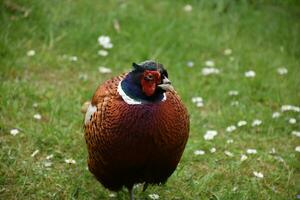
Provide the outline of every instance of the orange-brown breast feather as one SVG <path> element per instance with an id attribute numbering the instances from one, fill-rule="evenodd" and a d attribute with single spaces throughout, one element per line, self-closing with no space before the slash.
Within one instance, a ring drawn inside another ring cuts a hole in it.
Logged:
<path id="1" fill-rule="evenodd" d="M 90 122 L 85 125 L 85 135 L 89 156 L 88 163 L 89 169 L 104 186 L 112 190 L 117 190 L 124 186 L 130 187 L 135 183 L 141 182 L 156 183 L 165 182 L 175 169 L 180 159 L 187 141 L 189 132 L 189 121 L 188 114 L 178 95 L 174 92 L 167 92 L 167 100 L 158 103 L 135 105 L 130 105 L 124 102 L 122 98 L 117 91 L 118 84 L 123 79 L 126 74 L 107 81 L 98 88 L 93 96 L 91 104 L 96 106 L 97 110 L 92 116 Z"/>

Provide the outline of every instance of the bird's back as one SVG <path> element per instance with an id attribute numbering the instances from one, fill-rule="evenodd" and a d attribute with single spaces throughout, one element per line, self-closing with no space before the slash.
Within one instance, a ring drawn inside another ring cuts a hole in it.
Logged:
<path id="1" fill-rule="evenodd" d="M 182 154 L 188 138 L 189 128 L 189 121 L 187 111 L 180 99 L 175 92 L 166 92 L 166 100 L 158 102 L 152 103 L 131 105 L 126 103 L 118 93 L 117 89 L 119 82 L 126 76 L 124 75 L 112 79 L 104 83 L 96 90 L 86 116 L 85 125 L 85 138 L 87 143 L 89 156 L 88 163 L 89 169 L 102 184 L 107 188 L 113 190 L 119 190 L 122 186 L 131 187 L 136 183 L 161 183 L 166 181 L 176 168 Z"/>

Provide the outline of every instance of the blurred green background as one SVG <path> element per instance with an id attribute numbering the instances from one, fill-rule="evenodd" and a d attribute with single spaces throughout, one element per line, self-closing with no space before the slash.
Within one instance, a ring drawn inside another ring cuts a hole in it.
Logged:
<path id="1" fill-rule="evenodd" d="M 230 0 L 158 1 L 118 0 L 114 1 L 54 0 L 49 1 L 27 0 L 1 0 L 0 5 L 0 189 L 0 199 L 128 199 L 127 191 L 112 193 L 101 186 L 86 169 L 86 147 L 83 135 L 83 116 L 80 112 L 81 104 L 90 99 L 98 85 L 111 77 L 130 70 L 131 63 L 152 59 L 164 64 L 169 73 L 170 79 L 190 112 L 191 120 L 190 138 L 179 166 L 166 185 L 149 187 L 143 194 L 139 186 L 136 190 L 136 196 L 140 199 L 150 199 L 149 194 L 158 194 L 161 199 L 296 199 L 300 192 L 300 165 L 299 146 L 300 116 L 297 109 L 282 112 L 282 105 L 300 106 L 300 0 Z M 114 48 L 102 49 L 97 40 L 100 35 L 109 36 Z M 217 130 L 218 134 L 213 141 L 202 138 L 207 130 Z M 204 105 L 198 107 L 191 101 L 194 96 L 202 96 Z M 241 162 L 241 155 L 246 155 L 247 149 L 257 149 L 257 154 L 247 154 L 248 159 Z M 219 70 L 216 74 L 204 75 L 202 70 L 206 68 Z M 245 77 L 245 72 L 253 70 L 257 76 L 250 78 Z M 110 69 L 111 73 L 99 73 L 100 65 Z M 235 125 L 241 120 L 245 120 L 249 123 L 241 128 Z M 254 127 L 250 124 L 256 119 L 262 120 L 262 124 Z M 231 124 L 238 128 L 232 132 L 225 131 Z M 99 50 L 107 50 L 108 56 L 99 56 Z M 262 172 L 263 178 L 256 177 L 252 172 Z M 232 96 L 228 94 L 230 90 L 238 91 L 238 95 Z M 203 150 L 205 155 L 195 155 L 196 150 Z M 272 118 L 273 112 L 279 112 L 280 118 Z M 75 164 L 66 163 L 66 159 L 75 159 Z M 217 148 L 215 153 L 209 152 L 213 148 Z M 278 68 L 286 72 L 278 72 Z"/>

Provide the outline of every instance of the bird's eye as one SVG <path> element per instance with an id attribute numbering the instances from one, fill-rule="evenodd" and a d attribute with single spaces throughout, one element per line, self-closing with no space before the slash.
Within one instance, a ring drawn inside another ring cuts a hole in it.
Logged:
<path id="1" fill-rule="evenodd" d="M 145 76 L 144 79 L 148 81 L 150 81 L 154 79 L 154 76 L 151 74 L 149 74 Z"/>

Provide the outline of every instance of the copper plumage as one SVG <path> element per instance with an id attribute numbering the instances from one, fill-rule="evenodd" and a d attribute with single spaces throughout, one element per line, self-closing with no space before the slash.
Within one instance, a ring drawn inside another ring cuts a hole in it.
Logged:
<path id="1" fill-rule="evenodd" d="M 189 134 L 189 119 L 187 110 L 175 90 L 168 91 L 160 90 L 163 95 L 165 95 L 165 99 L 145 101 L 139 104 L 128 104 L 120 94 L 118 87 L 121 81 L 131 74 L 129 73 L 115 77 L 105 82 L 98 87 L 89 105 L 95 107 L 95 112 L 91 113 L 84 125 L 86 143 L 88 148 L 88 166 L 90 171 L 104 187 L 114 191 L 118 191 L 124 186 L 131 190 L 134 184 L 141 183 L 155 184 L 164 183 L 176 168 L 184 150 Z M 141 64 L 142 68 L 134 71 L 140 71 L 135 76 L 147 81 L 152 76 L 143 77 L 143 70 L 148 69 L 156 73 L 159 72 L 160 81 L 153 82 L 158 89 L 158 83 L 163 83 L 163 78 L 168 76 L 162 73 L 163 66 L 152 61 L 148 61 Z M 148 94 L 145 99 L 151 98 Z M 141 85 L 136 88 L 142 88 Z M 135 85 L 138 81 L 133 82 Z"/>

